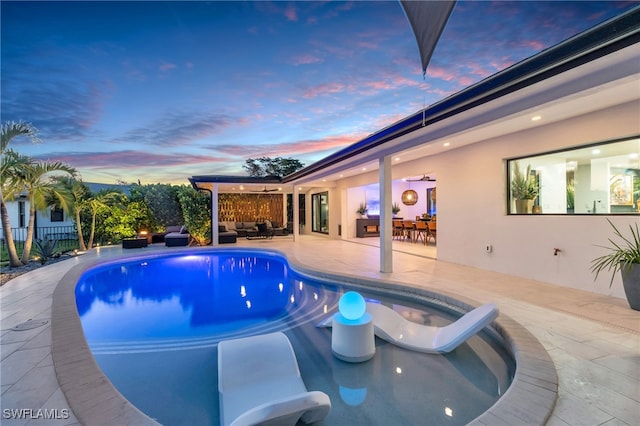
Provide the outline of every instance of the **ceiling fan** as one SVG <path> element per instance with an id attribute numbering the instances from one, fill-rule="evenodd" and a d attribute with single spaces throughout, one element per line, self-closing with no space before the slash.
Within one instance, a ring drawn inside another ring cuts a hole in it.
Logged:
<path id="1" fill-rule="evenodd" d="M 250 192 L 255 192 L 266 193 L 270 192 L 279 191 L 279 189 L 267 189 L 266 185 L 263 190 L 253 190 Z"/>
<path id="2" fill-rule="evenodd" d="M 406 179 L 406 181 L 413 182 L 423 181 L 426 182 L 435 182 L 436 180 L 436 179 L 426 175 L 423 175 L 421 178 L 417 179 Z"/>

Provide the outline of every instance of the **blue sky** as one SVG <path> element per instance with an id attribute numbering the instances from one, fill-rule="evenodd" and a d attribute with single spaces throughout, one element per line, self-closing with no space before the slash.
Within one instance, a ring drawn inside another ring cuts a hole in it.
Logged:
<path id="1" fill-rule="evenodd" d="M 212 174 L 245 175 L 242 166 L 248 158 L 284 156 L 309 164 L 508 66 L 633 7 L 634 3 L 609 1 L 557 2 L 458 1 L 423 79 L 417 44 L 398 1 L 312 2 L 183 2 L 76 2 L 1 2 L 1 121 L 24 120 L 39 128 L 42 144 L 34 145 L 23 139 L 15 139 L 11 146 L 20 152 L 41 159 L 65 162 L 77 168 L 85 181 L 107 183 L 128 182 L 185 184 L 191 175 Z"/>

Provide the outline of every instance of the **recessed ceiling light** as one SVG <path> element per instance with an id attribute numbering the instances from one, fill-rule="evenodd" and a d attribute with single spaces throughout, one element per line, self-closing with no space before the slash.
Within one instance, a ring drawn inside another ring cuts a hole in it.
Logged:
<path id="1" fill-rule="evenodd" d="M 450 142 L 446 142 L 442 145 L 446 147 L 450 146 Z"/>
<path id="2" fill-rule="evenodd" d="M 593 151 L 592 149 L 592 154 L 596 155 L 601 153 L 601 150 L 599 149 L 594 149 Z"/>
<path id="3" fill-rule="evenodd" d="M 635 159 L 639 158 L 639 154 L 637 153 L 633 153 L 629 154 L 629 156 L 631 159 Z"/>
<path id="4" fill-rule="evenodd" d="M 340 174 L 339 177 L 341 178 L 345 175 L 342 174 Z"/>
<path id="5" fill-rule="evenodd" d="M 282 191 L 282 187 L 279 187 L 278 190 L 281 191 Z"/>
<path id="6" fill-rule="evenodd" d="M 322 179 L 322 182 L 326 182 L 326 179 Z"/>
<path id="7" fill-rule="evenodd" d="M 542 117 L 539 115 L 535 115 L 537 116 L 533 116 L 531 119 L 531 121 L 537 121 L 541 120 Z"/>
<path id="8" fill-rule="evenodd" d="M 244 186 L 242 184 L 240 187 L 240 190 L 244 190 Z"/>
<path id="9" fill-rule="evenodd" d="M 362 171 L 366 171 L 367 169 L 368 168 L 364 167 L 363 166 Z"/>
<path id="10" fill-rule="evenodd" d="M 398 157 L 397 157 L 393 160 L 398 161 L 401 159 Z"/>

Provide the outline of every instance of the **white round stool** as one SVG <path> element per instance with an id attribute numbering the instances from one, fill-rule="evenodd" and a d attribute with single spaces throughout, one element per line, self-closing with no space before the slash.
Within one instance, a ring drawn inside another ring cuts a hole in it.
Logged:
<path id="1" fill-rule="evenodd" d="M 348 362 L 363 362 L 372 358 L 375 354 L 375 340 L 373 324 L 371 316 L 367 313 L 358 319 L 352 320 L 347 319 L 339 312 L 334 315 L 332 323 L 332 353 L 339 359 Z"/>

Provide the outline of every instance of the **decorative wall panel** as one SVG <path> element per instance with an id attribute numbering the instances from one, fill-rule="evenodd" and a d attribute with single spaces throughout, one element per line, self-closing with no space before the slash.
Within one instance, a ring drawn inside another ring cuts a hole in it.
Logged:
<path id="1" fill-rule="evenodd" d="M 282 225 L 283 211 L 283 194 L 246 194 L 222 193 L 218 195 L 219 217 L 219 221 L 233 221 L 237 222 L 252 221 L 260 222 L 266 220 L 275 221 Z"/>

